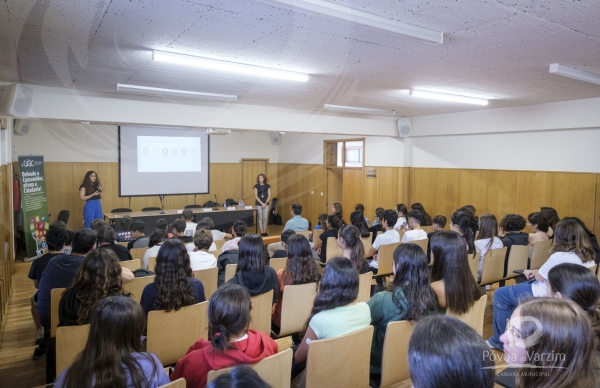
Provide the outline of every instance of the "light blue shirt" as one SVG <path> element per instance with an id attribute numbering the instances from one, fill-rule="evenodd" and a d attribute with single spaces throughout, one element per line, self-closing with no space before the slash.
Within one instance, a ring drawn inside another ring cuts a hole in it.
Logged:
<path id="1" fill-rule="evenodd" d="M 290 229 L 295 231 L 296 232 L 307 231 L 309 227 L 309 224 L 307 220 L 299 215 L 294 215 L 291 219 L 287 221 L 284 227 L 284 231 Z"/>

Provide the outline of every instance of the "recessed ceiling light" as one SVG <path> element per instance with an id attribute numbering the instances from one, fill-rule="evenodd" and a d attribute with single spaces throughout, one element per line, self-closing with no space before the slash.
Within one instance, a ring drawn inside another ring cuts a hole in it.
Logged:
<path id="1" fill-rule="evenodd" d="M 360 25 L 370 29 L 407 36 L 418 39 L 425 42 L 439 44 L 443 43 L 443 32 L 428 29 L 378 16 L 372 14 L 320 0 L 259 0 L 259 1 L 291 10 L 330 18 Z"/>
<path id="2" fill-rule="evenodd" d="M 237 95 L 231 95 L 207 93 L 182 90 L 169 89 L 123 84 L 117 84 L 117 90 L 126 93 L 150 95 L 170 96 L 180 98 L 203 99 L 207 100 L 230 101 L 237 101 Z"/>
<path id="3" fill-rule="evenodd" d="M 600 75 L 593 73 L 572 68 L 555 63 L 550 65 L 549 70 L 550 73 L 567 77 L 590 83 L 600 84 Z"/>
<path id="4" fill-rule="evenodd" d="M 324 109 L 329 110 L 343 112 L 348 113 L 363 114 L 380 115 L 391 116 L 395 116 L 395 110 L 388 110 L 367 108 L 347 106 L 334 105 L 328 104 L 324 104 Z"/>
<path id="5" fill-rule="evenodd" d="M 153 53 L 153 60 L 159 62 L 164 62 L 192 66 L 207 69 L 251 75 L 280 79 L 304 82 L 308 81 L 308 74 L 297 72 L 258 66 L 240 63 L 187 55 L 154 50 Z"/>
<path id="6" fill-rule="evenodd" d="M 415 97 L 429 99 L 452 102 L 472 104 L 481 105 L 488 105 L 488 100 L 486 99 L 465 96 L 427 91 L 414 89 L 410 89 L 409 94 L 411 97 Z"/>

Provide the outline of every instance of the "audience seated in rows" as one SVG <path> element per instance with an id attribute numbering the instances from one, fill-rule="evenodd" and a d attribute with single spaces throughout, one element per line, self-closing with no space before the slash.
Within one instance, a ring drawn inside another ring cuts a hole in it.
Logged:
<path id="1" fill-rule="evenodd" d="M 557 212 L 554 208 L 550 207 L 541 207 L 540 212 L 545 216 L 548 223 L 548 237 L 552 239 L 556 223 L 560 222 L 560 218 Z"/>
<path id="2" fill-rule="evenodd" d="M 216 267 L 217 265 L 217 260 L 213 254 L 209 253 L 209 250 L 213 244 L 213 236 L 210 230 L 206 229 L 198 229 L 194 235 L 194 249 L 192 252 L 188 252 L 190 262 L 190 266 L 192 271 Z"/>
<path id="3" fill-rule="evenodd" d="M 397 212 L 388 208 L 382 215 L 382 225 L 385 231 L 385 233 L 378 235 L 373 243 L 368 255 L 368 256 L 374 258 L 369 263 L 369 270 L 375 274 L 377 274 L 379 266 L 378 261 L 378 251 L 382 245 L 398 243 L 400 242 L 400 238 L 398 232 L 394 229 L 394 225 L 396 225 L 397 219 Z"/>
<path id="4" fill-rule="evenodd" d="M 161 218 L 157 220 L 155 224 L 155 231 L 162 231 L 166 233 L 167 233 L 168 225 L 168 224 L 166 220 L 167 219 Z"/>
<path id="5" fill-rule="evenodd" d="M 421 226 L 431 226 L 432 224 L 432 220 L 430 216 L 425 210 L 422 204 L 417 202 L 411 205 L 411 210 L 420 212 L 421 218 Z M 406 213 L 407 215 L 408 217 L 408 213 Z"/>
<path id="6" fill-rule="evenodd" d="M 283 258 L 288 257 L 288 249 L 287 242 L 290 236 L 297 234 L 294 230 L 290 229 L 286 229 L 281 233 L 280 238 L 281 248 L 276 250 L 273 254 L 274 255 L 268 255 L 272 258 Z"/>
<path id="7" fill-rule="evenodd" d="M 146 251 L 142 260 L 142 268 L 152 271 L 154 271 L 154 268 L 148 268 L 149 262 L 149 257 L 156 257 L 162 245 L 167 239 L 167 235 L 165 231 L 161 230 L 157 230 L 150 235 L 149 240 L 149 247 Z"/>
<path id="8" fill-rule="evenodd" d="M 238 220 L 233 223 L 232 228 L 232 232 L 233 238 L 225 243 L 222 248 L 223 252 L 234 249 L 238 249 L 238 244 L 241 238 L 247 234 L 247 226 L 245 222 L 241 220 Z"/>
<path id="9" fill-rule="evenodd" d="M 517 214 L 507 214 L 501 221 L 499 225 L 499 234 L 502 238 L 503 245 L 507 247 L 507 259 L 511 251 L 510 250 L 513 245 L 529 245 L 529 234 L 520 231 L 526 227 L 525 219 L 521 216 Z"/>
<path id="10" fill-rule="evenodd" d="M 479 218 L 479 228 L 477 238 L 474 242 L 476 254 L 478 257 L 479 262 L 478 269 L 478 281 L 481 281 L 481 274 L 483 267 L 485 254 L 490 250 L 503 248 L 503 243 L 498 236 L 498 225 L 496 217 L 492 214 L 486 213 Z"/>
<path id="11" fill-rule="evenodd" d="M 112 251 L 118 257 L 119 261 L 127 261 L 132 260 L 131 254 L 126 247 L 115 242 L 115 232 L 113 228 L 107 225 L 100 227 L 96 232 L 96 241 L 98 245 L 98 249 L 104 249 Z"/>
<path id="12" fill-rule="evenodd" d="M 359 203 L 355 205 L 355 209 L 353 210 L 363 213 L 363 217 L 365 222 L 367 225 L 368 227 L 370 222 L 368 217 L 365 214 L 364 216 L 365 210 L 364 205 Z"/>
<path id="13" fill-rule="evenodd" d="M 327 240 L 330 237 L 335 237 L 337 240 L 338 234 L 338 229 L 342 226 L 342 222 L 340 218 L 336 215 L 328 215 L 326 223 L 327 228 L 325 232 L 321 233 L 318 240 L 315 242 L 314 247 L 315 250 L 319 256 L 321 262 L 324 263 L 326 262 Z"/>
<path id="14" fill-rule="evenodd" d="M 129 229 L 134 240 L 129 241 L 127 245 L 127 249 L 130 250 L 133 248 L 148 248 L 149 244 L 149 238 L 145 234 L 145 226 L 144 222 L 140 220 L 136 220 L 129 225 Z"/>
<path id="15" fill-rule="evenodd" d="M 470 218 L 468 214 L 460 211 L 457 211 L 452 214 L 450 221 L 450 229 L 458 233 L 464 239 L 467 249 L 467 254 L 475 254 L 474 236 L 474 232 L 470 226 Z"/>
<path id="16" fill-rule="evenodd" d="M 210 231 L 210 225 L 204 222 L 200 222 L 196 224 L 196 228 L 193 235 L 191 236 L 194 236 L 196 231 L 203 230 L 201 229 Z M 193 252 L 197 250 L 194 240 L 191 240 L 193 241 L 185 244 L 185 245 L 188 252 Z M 208 251 L 216 251 L 217 249 L 216 244 L 213 242 L 210 243 L 212 244 L 208 247 Z M 212 231 L 211 233 L 211 238 L 212 236 Z M 212 238 L 211 241 L 213 241 Z"/>
<path id="17" fill-rule="evenodd" d="M 397 217 L 396 222 L 393 227 L 394 230 L 399 231 L 402 225 L 406 226 L 408 225 L 406 217 L 407 213 L 408 215 L 408 210 L 405 204 L 398 204 L 396 205 L 396 209 Z"/>
<path id="18" fill-rule="evenodd" d="M 353 262 L 360 274 L 368 272 L 369 268 L 368 262 L 365 258 L 364 246 L 361 240 L 361 235 L 358 228 L 353 225 L 347 225 L 339 229 L 337 242 L 339 247 L 343 250 L 343 256 Z"/>
<path id="19" fill-rule="evenodd" d="M 325 213 L 320 213 L 317 218 L 317 224 L 314 229 L 321 229 L 325 230 L 326 228 L 326 224 L 327 216 L 329 216 Z"/>
<path id="20" fill-rule="evenodd" d="M 193 220 L 194 215 L 192 210 L 190 209 L 184 209 L 182 213 L 182 219 L 185 221 L 186 225 L 184 232 L 185 236 L 189 236 L 187 237 L 193 236 L 196 230 L 197 223 L 194 223 Z"/>
<path id="21" fill-rule="evenodd" d="M 476 215 L 476 209 L 474 206 L 470 205 L 466 205 L 457 210 L 460 212 L 466 213 L 469 218 L 469 225 L 472 231 L 474 236 L 475 236 L 479 229 L 478 217 Z"/>
<path id="22" fill-rule="evenodd" d="M 209 217 L 202 218 L 202 222 L 207 224 L 209 225 L 209 229 L 213 235 L 213 241 L 217 241 L 226 239 L 229 240 L 233 238 L 231 234 L 227 233 L 214 229 L 214 224 L 213 220 Z"/>
<path id="23" fill-rule="evenodd" d="M 305 218 L 301 217 L 302 209 L 302 205 L 298 203 L 293 203 L 290 208 L 291 218 L 286 223 L 283 230 L 292 230 L 296 232 L 307 231 L 309 228 L 309 223 Z"/>
<path id="24" fill-rule="evenodd" d="M 187 225 L 184 219 L 178 219 L 173 221 L 171 225 L 171 229 L 172 237 L 169 238 L 176 238 L 187 244 L 193 242 L 193 235 L 187 236 L 185 232 Z"/>
<path id="25" fill-rule="evenodd" d="M 545 241 L 549 239 L 547 234 L 549 226 L 546 217 L 540 212 L 535 212 L 528 215 L 526 224 L 531 233 L 530 232 L 528 238 L 529 244 L 533 246 L 536 242 L 541 241 Z"/>
<path id="26" fill-rule="evenodd" d="M 342 205 L 339 203 L 333 203 L 331 210 L 330 215 L 334 215 L 337 216 L 342 224 L 345 225 L 346 223 L 344 219 Z"/>
<path id="27" fill-rule="evenodd" d="M 402 243 L 406 243 L 412 241 L 427 239 L 427 233 L 421 229 L 422 215 L 419 210 L 412 210 L 406 215 L 408 222 L 408 227 L 403 225 L 401 228 L 404 232 L 402 239 Z"/>
<path id="28" fill-rule="evenodd" d="M 356 227 L 359 231 L 361 237 L 369 237 L 370 233 L 369 227 L 367 222 L 362 211 L 355 211 L 351 213 L 350 218 L 350 224 Z"/>
<path id="29" fill-rule="evenodd" d="M 431 256 L 431 240 L 436 233 L 440 231 L 443 231 L 445 227 L 447 222 L 447 218 L 445 216 L 441 215 L 437 215 L 432 219 L 433 225 L 432 223 L 433 232 L 427 233 L 427 238 L 429 239 L 426 253 L 428 260 Z"/>

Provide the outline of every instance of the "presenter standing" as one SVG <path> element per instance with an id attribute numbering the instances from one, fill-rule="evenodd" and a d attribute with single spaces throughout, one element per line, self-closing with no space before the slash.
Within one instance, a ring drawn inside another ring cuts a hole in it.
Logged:
<path id="1" fill-rule="evenodd" d="M 102 219 L 102 208 L 100 200 L 103 196 L 102 191 L 102 187 L 97 173 L 93 171 L 88 171 L 85 176 L 79 190 L 80 194 L 80 198 L 82 201 L 86 201 L 83 211 L 84 223 L 85 228 L 91 228 L 91 224 L 94 219 Z"/>
<path id="2" fill-rule="evenodd" d="M 268 207 L 271 194 L 270 186 L 267 182 L 267 178 L 265 174 L 259 174 L 257 177 L 257 183 L 254 187 L 255 199 L 256 199 L 255 204 L 257 207 L 257 218 L 258 226 L 261 232 L 261 236 L 269 236 L 266 232 L 268 216 Z"/>

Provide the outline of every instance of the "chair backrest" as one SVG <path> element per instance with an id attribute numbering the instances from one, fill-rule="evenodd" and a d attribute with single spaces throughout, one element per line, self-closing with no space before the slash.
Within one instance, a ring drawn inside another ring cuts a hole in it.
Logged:
<path id="1" fill-rule="evenodd" d="M 51 290 L 51 315 L 50 319 L 51 325 L 51 337 L 55 337 L 59 319 L 59 305 L 62 294 L 67 288 L 55 288 Z"/>
<path id="2" fill-rule="evenodd" d="M 529 269 L 539 269 L 548 259 L 550 255 L 550 251 L 552 244 L 553 240 L 546 240 L 544 241 L 539 241 L 533 244 L 533 249 L 531 257 L 530 265 Z"/>
<path id="3" fill-rule="evenodd" d="M 414 240 L 406 242 L 409 243 L 415 244 L 421 247 L 422 248 L 424 253 L 427 253 L 427 248 L 429 240 L 429 239 L 425 238 L 427 239 Z"/>
<path id="4" fill-rule="evenodd" d="M 307 240 L 312 232 L 309 230 L 305 230 L 307 231 L 299 231 L 295 233 L 301 235 L 306 236 Z"/>
<path id="5" fill-rule="evenodd" d="M 321 340 L 316 340 L 311 342 L 306 365 L 306 386 L 311 388 L 350 387 L 369 387 L 369 370 L 370 354 L 373 331 L 373 325 L 361 330 L 336 338 Z"/>
<path id="6" fill-rule="evenodd" d="M 70 217 L 70 211 L 68 210 L 61 210 L 57 218 L 57 221 L 61 221 L 65 223 L 66 224 L 68 224 L 68 221 Z"/>
<path id="7" fill-rule="evenodd" d="M 410 378 L 408 362 L 408 354 L 409 342 L 416 325 L 414 321 L 403 320 L 403 321 L 388 322 L 382 352 L 381 379 L 381 387 L 387 387 Z"/>
<path id="8" fill-rule="evenodd" d="M 225 274 L 224 281 L 226 282 L 233 278 L 235 275 L 237 268 L 237 264 L 227 264 L 225 270 Z"/>
<path id="9" fill-rule="evenodd" d="M 185 378 L 180 378 L 176 380 L 167 384 L 157 387 L 159 388 L 186 388 L 186 382 Z"/>
<path id="10" fill-rule="evenodd" d="M 215 246 L 216 244 L 216 249 L 220 251 L 227 240 L 223 239 L 224 240 L 218 240 L 214 241 Z"/>
<path id="11" fill-rule="evenodd" d="M 141 268 L 141 260 L 139 259 L 133 259 L 135 260 L 120 261 L 119 264 L 123 267 L 127 268 L 132 271 Z"/>
<path id="12" fill-rule="evenodd" d="M 268 291 L 268 292 L 251 298 L 252 303 L 251 320 L 249 328 L 257 330 L 267 334 L 271 334 L 271 316 L 273 301 L 273 290 Z"/>
<path id="13" fill-rule="evenodd" d="M 486 252 L 484 259 L 480 284 L 483 285 L 491 284 L 503 280 L 504 276 L 504 271 L 506 259 L 507 246 L 499 249 L 491 249 Z"/>
<path id="14" fill-rule="evenodd" d="M 527 268 L 528 257 L 529 253 L 530 247 L 529 245 L 512 245 L 511 248 L 508 259 L 507 268 L 507 272 L 504 277 L 504 279 L 508 279 L 513 278 L 520 275 L 513 272 L 516 270 L 523 270 Z"/>
<path id="15" fill-rule="evenodd" d="M 131 297 L 139 303 L 141 299 L 142 293 L 145 287 L 150 283 L 154 282 L 155 275 L 150 276 L 137 278 L 135 278 L 128 282 L 123 284 L 123 289 L 128 292 L 131 293 Z"/>
<path id="16" fill-rule="evenodd" d="M 319 241 L 318 240 L 320 236 L 325 230 L 323 229 L 316 229 L 314 230 L 313 231 L 313 242 Z"/>
<path id="17" fill-rule="evenodd" d="M 479 300 L 474 303 L 469 310 L 469 311 L 461 315 L 454 313 L 451 309 L 447 308 L 446 311 L 446 315 L 454 317 L 465 323 L 476 331 L 479 335 L 483 336 L 483 328 L 485 311 L 487 300 L 487 295 L 483 295 Z"/>
<path id="18" fill-rule="evenodd" d="M 291 367 L 293 355 L 292 349 L 287 349 L 276 354 L 266 358 L 255 364 L 249 365 L 269 386 L 274 387 L 289 388 L 291 381 Z M 207 385 L 208 385 L 219 376 L 231 372 L 233 367 L 209 371 L 207 378 Z"/>
<path id="19" fill-rule="evenodd" d="M 326 254 L 326 262 L 335 257 L 343 256 L 343 251 L 339 246 L 336 237 L 328 237 L 327 239 Z"/>
<path id="20" fill-rule="evenodd" d="M 166 312 L 162 310 L 158 311 L 151 311 L 148 313 L 147 336 L 147 351 L 155 354 L 159 358 L 163 365 L 170 365 L 175 363 L 184 356 L 191 345 L 201 338 L 208 339 L 208 302 L 204 302 L 193 305 L 184 307 L 177 311 Z"/>
<path id="21" fill-rule="evenodd" d="M 190 205 L 186 205 L 184 208 L 184 209 L 197 208 L 202 208 L 202 206 L 201 205 L 191 204 Z"/>
<path id="22" fill-rule="evenodd" d="M 431 225 L 429 226 L 421 226 L 421 229 L 427 233 L 429 234 L 430 233 L 434 232 L 433 226 Z"/>
<path id="23" fill-rule="evenodd" d="M 111 210 L 111 213 L 117 213 L 132 212 L 132 209 L 128 208 L 116 208 Z"/>
<path id="24" fill-rule="evenodd" d="M 132 248 L 130 251 L 130 253 L 133 259 L 138 259 L 142 260 L 144 258 L 145 252 L 149 249 L 147 248 Z"/>
<path id="25" fill-rule="evenodd" d="M 401 243 L 395 243 L 389 244 L 381 245 L 378 252 L 378 271 L 377 276 L 388 275 L 393 274 L 393 253 L 395 250 Z"/>
<path id="26" fill-rule="evenodd" d="M 127 247 L 128 243 L 127 241 L 121 241 L 116 243 L 118 243 L 118 244 L 123 246 L 126 247 Z"/>
<path id="27" fill-rule="evenodd" d="M 276 258 L 270 259 L 269 266 L 271 267 L 277 272 L 282 269 L 285 269 L 287 261 L 287 257 L 283 258 Z"/>
<path id="28" fill-rule="evenodd" d="M 202 282 L 204 288 L 206 300 L 209 300 L 213 293 L 216 291 L 218 283 L 218 270 L 217 266 L 212 268 L 204 269 L 193 271 L 194 277 Z"/>
<path id="29" fill-rule="evenodd" d="M 149 211 L 159 211 L 162 209 L 159 207 L 145 207 L 140 211 L 144 212 Z"/>
<path id="30" fill-rule="evenodd" d="M 470 270 L 473 276 L 477 281 L 478 277 L 478 270 L 480 254 L 470 253 L 472 254 L 467 254 L 468 261 Z M 433 251 L 431 254 L 431 261 L 433 264 Z"/>
<path id="31" fill-rule="evenodd" d="M 148 265 L 147 269 L 153 272 L 156 265 L 156 256 L 150 256 L 148 259 Z"/>
<path id="32" fill-rule="evenodd" d="M 57 328 L 56 335 L 56 376 L 58 376 L 73 363 L 77 356 L 85 349 L 90 329 L 90 324 L 78 326 L 62 326 Z"/>
<path id="33" fill-rule="evenodd" d="M 317 292 L 317 283 L 308 283 L 300 285 L 288 285 L 284 287 L 282 302 L 280 330 L 278 336 L 284 336 L 302 331 L 307 320 L 311 312 Z"/>
<path id="34" fill-rule="evenodd" d="M 373 273 L 370 271 L 359 275 L 359 290 L 357 300 L 357 302 L 366 302 L 370 299 L 371 295 L 371 289 Z"/>
<path id="35" fill-rule="evenodd" d="M 364 258 L 369 257 L 369 255 L 368 254 L 372 246 L 372 231 L 369 236 L 370 237 L 362 237 L 360 238 L 363 244 L 364 248 Z"/>

